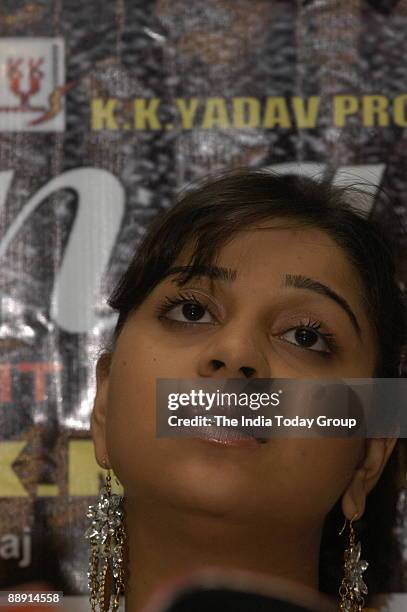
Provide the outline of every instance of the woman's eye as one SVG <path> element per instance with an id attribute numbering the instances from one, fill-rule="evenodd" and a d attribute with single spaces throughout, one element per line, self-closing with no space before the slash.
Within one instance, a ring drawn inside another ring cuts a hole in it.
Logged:
<path id="1" fill-rule="evenodd" d="M 196 302 L 187 302 L 173 307 L 166 312 L 165 318 L 181 322 L 200 323 L 213 323 L 213 317 L 205 306 Z"/>
<path id="2" fill-rule="evenodd" d="M 303 348 L 311 349 L 316 352 L 321 352 L 330 353 L 328 341 L 323 338 L 323 334 L 316 332 L 315 330 L 304 327 L 299 327 L 289 330 L 284 334 L 283 334 L 288 342 L 295 344 Z"/>

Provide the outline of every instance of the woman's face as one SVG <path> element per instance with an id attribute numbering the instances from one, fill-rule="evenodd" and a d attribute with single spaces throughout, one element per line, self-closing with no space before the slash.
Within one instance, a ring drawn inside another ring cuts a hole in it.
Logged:
<path id="1" fill-rule="evenodd" d="M 242 521 L 255 519 L 258 525 L 272 523 L 273 519 L 300 527 L 320 522 L 346 489 L 363 455 L 364 441 L 356 439 L 271 439 L 253 449 L 218 445 L 192 438 L 157 438 L 155 431 L 155 385 L 158 378 L 236 378 L 249 375 L 262 378 L 317 378 L 372 377 L 377 353 L 375 337 L 367 317 L 363 300 L 364 292 L 357 275 L 342 249 L 324 231 L 314 228 L 277 227 L 285 221 L 274 220 L 236 234 L 220 253 L 215 265 L 231 271 L 229 279 L 212 280 L 204 276 L 193 278 L 183 287 L 177 287 L 175 275 L 169 276 L 159 283 L 138 309 L 129 316 L 118 339 L 112 358 L 110 372 L 98 380 L 97 409 L 106 414 L 104 432 L 93 432 L 99 463 L 106 456 L 124 487 L 126 497 L 152 501 L 194 511 L 204 511 Z M 330 290 L 294 286 L 301 276 L 326 286 Z M 187 254 L 175 263 L 182 266 L 188 262 Z"/>

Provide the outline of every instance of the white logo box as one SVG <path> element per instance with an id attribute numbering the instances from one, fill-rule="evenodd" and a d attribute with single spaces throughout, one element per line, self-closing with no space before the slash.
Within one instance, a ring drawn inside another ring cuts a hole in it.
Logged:
<path id="1" fill-rule="evenodd" d="M 65 60 L 64 39 L 60 37 L 51 38 L 41 37 L 14 37 L 12 38 L 0 38 L 0 131 L 31 132 L 61 132 L 65 130 Z"/>

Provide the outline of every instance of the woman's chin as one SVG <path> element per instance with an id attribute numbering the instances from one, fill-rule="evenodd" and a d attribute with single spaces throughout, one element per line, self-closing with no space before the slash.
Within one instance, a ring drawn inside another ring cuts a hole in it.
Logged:
<path id="1" fill-rule="evenodd" d="M 200 457 L 190 457 L 180 464 L 173 464 L 167 467 L 166 474 L 166 482 L 161 485 L 160 494 L 166 498 L 171 506 L 181 507 L 185 510 L 206 512 L 215 516 L 224 516 L 228 514 L 240 515 L 250 510 L 250 506 L 255 500 L 253 495 L 255 491 L 255 474 L 251 474 L 246 470 L 240 470 L 238 463 L 225 461 L 209 462 Z"/>

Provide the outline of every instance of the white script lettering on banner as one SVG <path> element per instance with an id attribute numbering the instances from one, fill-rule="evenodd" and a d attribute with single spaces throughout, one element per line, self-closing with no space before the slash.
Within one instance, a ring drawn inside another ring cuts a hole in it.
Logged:
<path id="1" fill-rule="evenodd" d="M 78 200 L 78 209 L 65 251 L 62 263 L 55 280 L 51 301 L 51 315 L 55 323 L 64 330 L 73 333 L 89 333 L 102 323 L 95 312 L 95 305 L 100 289 L 100 284 L 116 241 L 124 212 L 124 188 L 114 174 L 102 169 L 85 167 L 67 171 L 54 178 L 29 199 L 0 240 L 0 257 L 4 255 L 8 247 L 23 225 L 46 198 L 60 190 L 69 189 L 76 193 Z M 13 173 L 9 171 L 0 173 L 0 208 L 4 206 Z M 114 315 L 104 323 L 103 327 L 111 327 L 118 316 Z"/>

